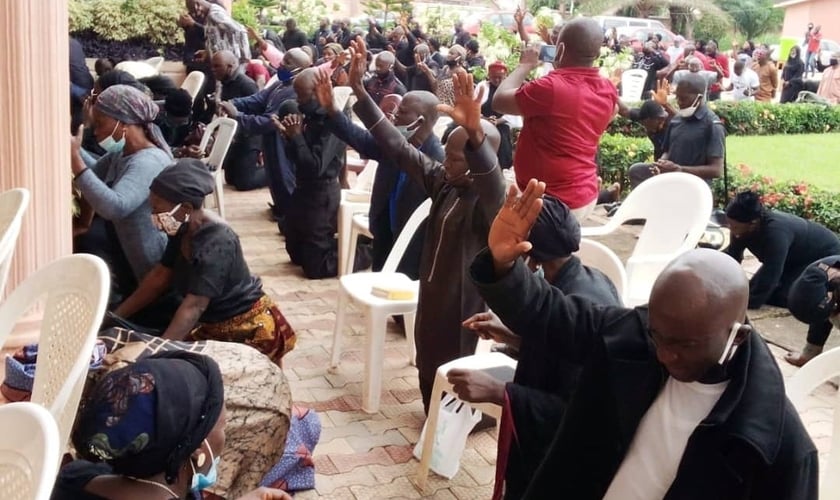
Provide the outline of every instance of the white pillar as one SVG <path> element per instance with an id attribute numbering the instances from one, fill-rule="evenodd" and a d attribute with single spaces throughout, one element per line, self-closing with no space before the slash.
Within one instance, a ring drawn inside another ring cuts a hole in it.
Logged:
<path id="1" fill-rule="evenodd" d="M 0 121 L 0 191 L 22 186 L 31 191 L 31 203 L 23 222 L 20 238 L 12 263 L 8 287 L 9 291 L 35 270 L 59 257 L 72 253 L 72 230 L 71 197 L 68 23 L 67 0 L 0 0 Z"/>

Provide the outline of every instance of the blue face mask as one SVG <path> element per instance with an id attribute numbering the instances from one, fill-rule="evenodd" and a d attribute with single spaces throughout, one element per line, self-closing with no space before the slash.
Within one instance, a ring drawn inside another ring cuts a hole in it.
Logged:
<path id="1" fill-rule="evenodd" d="M 100 147 L 108 153 L 119 153 L 123 151 L 125 144 L 125 133 L 123 130 L 123 137 L 119 141 L 113 140 L 113 135 L 119 125 L 119 121 L 115 126 L 111 133 L 104 139 L 98 143 Z"/>
<path id="2" fill-rule="evenodd" d="M 220 461 L 220 457 L 214 457 L 211 447 L 205 438 L 204 442 L 209 450 L 212 461 L 210 468 L 206 475 L 195 470 L 195 466 L 193 464 L 193 473 L 191 485 L 191 491 L 194 493 L 199 493 L 204 490 L 213 486 L 217 481 L 217 469 Z"/>

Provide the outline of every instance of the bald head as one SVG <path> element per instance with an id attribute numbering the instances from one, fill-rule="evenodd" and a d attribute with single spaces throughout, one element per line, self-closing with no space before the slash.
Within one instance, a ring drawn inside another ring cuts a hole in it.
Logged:
<path id="1" fill-rule="evenodd" d="M 727 254 L 707 249 L 688 251 L 675 259 L 662 271 L 652 288 L 649 303 L 649 328 L 656 347 L 657 358 L 674 378 L 683 382 L 709 381 L 710 374 L 720 375 L 719 359 L 732 351 L 727 345 L 734 327 L 745 322 L 749 293 L 749 283 L 739 264 Z M 737 328 L 737 336 L 730 345 L 738 345 L 746 339 L 751 329 L 743 325 Z"/>
<path id="2" fill-rule="evenodd" d="M 314 100 L 314 94 L 318 72 L 318 68 L 307 68 L 302 71 L 295 77 L 293 85 L 299 105 L 304 105 Z"/>
<path id="3" fill-rule="evenodd" d="M 238 66 L 238 61 L 235 55 L 230 51 L 224 49 L 213 54 L 211 61 L 211 69 L 215 79 L 223 82 L 229 79 L 235 72 Z"/>
<path id="4" fill-rule="evenodd" d="M 599 57 L 603 39 L 603 33 L 598 22 L 591 18 L 575 18 L 564 25 L 559 36 L 558 45 L 563 44 L 562 58 L 560 66 L 565 67 L 583 66 L 588 67 Z"/>
<path id="5" fill-rule="evenodd" d="M 395 61 L 395 57 L 393 53 L 389 51 L 383 51 L 376 56 L 374 64 L 376 73 L 380 76 L 383 77 L 390 75 L 391 71 L 393 68 Z"/>
<path id="6" fill-rule="evenodd" d="M 292 71 L 301 70 L 312 66 L 312 59 L 308 53 L 300 48 L 292 48 L 286 52 L 283 58 L 283 65 L 287 70 Z"/>

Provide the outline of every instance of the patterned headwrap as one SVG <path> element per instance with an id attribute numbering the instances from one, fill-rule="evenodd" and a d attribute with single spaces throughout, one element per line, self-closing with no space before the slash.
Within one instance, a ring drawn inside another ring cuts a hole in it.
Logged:
<path id="1" fill-rule="evenodd" d="M 159 106 L 142 92 L 128 85 L 113 85 L 104 90 L 98 97 L 94 108 L 99 112 L 128 125 L 143 125 L 147 137 L 159 148 L 171 155 L 171 152 L 160 130 L 154 121 L 159 111 Z"/>
<path id="2" fill-rule="evenodd" d="M 115 474 L 145 478 L 164 472 L 167 480 L 171 485 L 176 479 L 180 467 L 210 433 L 219 418 L 224 405 L 223 381 L 217 364 L 209 357 L 189 352 L 175 351 L 159 353 L 105 375 L 95 387 L 79 413 L 77 426 L 73 434 L 73 444 L 81 457 L 94 461 L 103 461 L 111 465 Z"/>
<path id="3" fill-rule="evenodd" d="M 330 44 L 326 44 L 325 49 L 331 49 L 336 55 L 336 56 L 342 53 L 344 49 L 343 48 L 340 44 L 336 43 L 328 43 Z"/>

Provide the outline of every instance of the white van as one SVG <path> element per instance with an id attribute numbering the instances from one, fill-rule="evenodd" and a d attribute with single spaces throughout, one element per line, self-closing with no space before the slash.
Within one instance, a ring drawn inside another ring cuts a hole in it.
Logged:
<path id="1" fill-rule="evenodd" d="M 617 28 L 627 27 L 640 28 L 659 29 L 666 30 L 667 28 L 662 22 L 652 19 L 615 16 L 594 16 L 593 18 L 598 22 L 604 32 L 608 31 L 614 27 Z"/>

